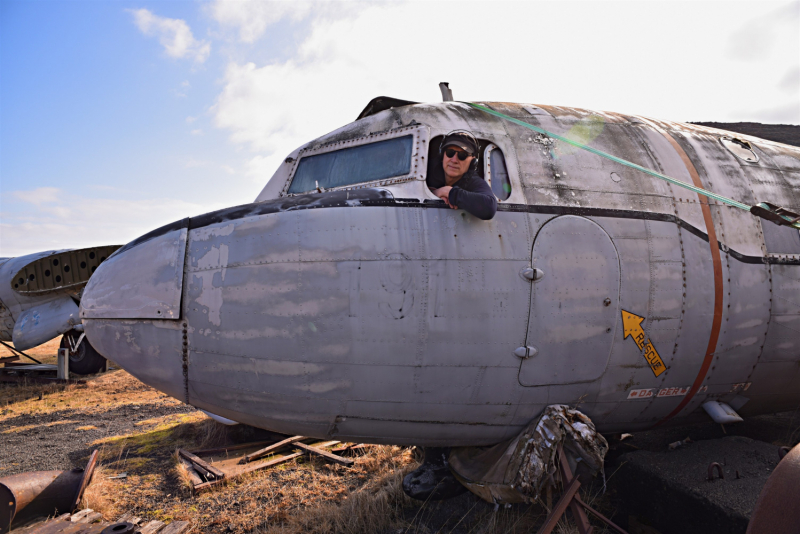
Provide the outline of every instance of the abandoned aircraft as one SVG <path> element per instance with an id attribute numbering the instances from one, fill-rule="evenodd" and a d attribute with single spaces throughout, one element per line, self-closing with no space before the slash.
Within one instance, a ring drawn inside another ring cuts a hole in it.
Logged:
<path id="1" fill-rule="evenodd" d="M 15 350 L 23 351 L 46 342 L 62 334 L 61 347 L 70 349 L 70 371 L 77 374 L 91 374 L 103 369 L 106 359 L 86 340 L 79 314 L 79 305 L 82 291 L 91 275 L 104 260 L 120 247 L 116 245 L 72 250 L 49 251 L 11 258 L 0 258 L 0 342 L 13 341 Z"/>
<path id="2" fill-rule="evenodd" d="M 700 126 L 567 107 L 490 102 L 416 103 L 379 96 L 354 121 L 289 153 L 254 202 L 174 222 L 128 243 L 101 265 L 88 283 L 81 302 L 81 317 L 90 343 L 142 381 L 189 404 L 220 416 L 282 433 L 352 441 L 432 446 L 489 445 L 516 435 L 549 404 L 578 404 L 604 434 L 707 419 L 708 406 L 724 407 L 722 419 L 795 408 L 800 402 L 800 232 L 696 192 L 711 191 L 750 206 L 762 202 L 797 209 L 800 183 L 800 148 Z M 480 144 L 478 172 L 490 184 L 499 204 L 495 217 L 485 221 L 443 203 L 426 187 L 426 177 L 441 169 L 441 136 L 459 129 L 472 132 Z M 632 164 L 672 178 L 672 182 L 648 176 Z"/>

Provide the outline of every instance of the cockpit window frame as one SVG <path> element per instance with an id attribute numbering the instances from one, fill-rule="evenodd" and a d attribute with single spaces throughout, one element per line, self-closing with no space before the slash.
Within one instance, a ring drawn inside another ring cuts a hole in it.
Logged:
<path id="1" fill-rule="evenodd" d="M 312 193 L 317 191 L 308 191 L 300 193 L 288 193 L 295 176 L 299 163 L 303 158 L 337 151 L 342 149 L 366 145 L 377 142 L 412 135 L 412 148 L 410 172 L 406 175 L 365 182 L 361 182 L 333 188 L 326 188 L 325 191 L 332 191 L 351 190 L 387 186 L 400 183 L 426 179 L 427 169 L 426 157 L 428 152 L 429 128 L 423 125 L 413 125 L 371 134 L 357 138 L 326 143 L 310 149 L 302 149 L 292 163 L 292 167 L 280 194 L 281 197 L 289 197 Z"/>
<path id="2" fill-rule="evenodd" d="M 503 162 L 505 166 L 508 179 L 508 184 L 509 188 L 507 196 L 504 198 L 500 198 L 495 193 L 495 197 L 498 202 L 504 202 L 508 200 L 513 192 L 513 185 L 510 172 L 508 168 L 508 164 L 503 151 L 497 144 L 490 142 L 483 150 L 483 161 L 484 179 L 492 189 L 494 194 L 494 190 L 492 183 L 491 155 L 493 151 L 498 150 L 500 154 L 503 158 Z"/>

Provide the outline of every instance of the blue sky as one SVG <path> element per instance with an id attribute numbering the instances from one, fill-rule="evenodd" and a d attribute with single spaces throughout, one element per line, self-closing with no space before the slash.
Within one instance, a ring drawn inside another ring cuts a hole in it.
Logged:
<path id="1" fill-rule="evenodd" d="M 126 242 L 153 228 L 179 218 L 253 200 L 287 152 L 306 141 L 353 120 L 372 96 L 387 95 L 419 101 L 439 101 L 438 81 L 450 81 L 457 99 L 481 99 L 569 105 L 677 120 L 755 121 L 800 124 L 800 2 L 647 1 L 631 2 L 367 2 L 139 1 L 0 0 L 0 257 L 44 250 Z M 442 60 L 441 50 L 451 50 L 458 59 Z"/>

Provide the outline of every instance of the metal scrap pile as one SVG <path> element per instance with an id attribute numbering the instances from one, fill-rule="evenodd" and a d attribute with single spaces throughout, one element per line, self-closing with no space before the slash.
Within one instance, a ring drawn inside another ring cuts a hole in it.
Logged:
<path id="1" fill-rule="evenodd" d="M 545 408 L 541 415 L 513 439 L 489 448 L 470 447 L 453 449 L 449 458 L 449 466 L 458 479 L 475 494 L 490 502 L 499 503 L 529 502 L 539 499 L 543 489 L 556 472 L 556 451 L 561 444 L 571 468 L 574 472 L 581 463 L 593 474 L 602 471 L 604 459 L 608 449 L 607 441 L 598 433 L 589 417 L 577 410 L 565 405 L 552 405 Z"/>

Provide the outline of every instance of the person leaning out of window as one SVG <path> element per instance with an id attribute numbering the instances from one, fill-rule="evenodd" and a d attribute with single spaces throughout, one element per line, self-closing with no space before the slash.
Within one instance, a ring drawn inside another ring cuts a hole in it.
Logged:
<path id="1" fill-rule="evenodd" d="M 433 193 L 447 204 L 451 209 L 463 209 L 481 220 L 489 220 L 493 218 L 497 210 L 497 201 L 489 184 L 476 174 L 478 147 L 475 138 L 466 132 L 451 132 L 442 140 L 441 149 L 443 174 L 436 173 L 428 178 L 427 184 Z"/>

